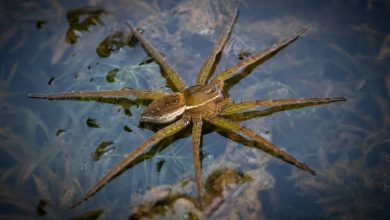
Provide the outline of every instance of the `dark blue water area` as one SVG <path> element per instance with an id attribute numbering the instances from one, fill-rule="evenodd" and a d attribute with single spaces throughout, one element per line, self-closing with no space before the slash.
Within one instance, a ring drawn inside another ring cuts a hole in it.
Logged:
<path id="1" fill-rule="evenodd" d="M 116 46 L 106 58 L 96 53 L 98 45 L 112 33 L 120 31 L 126 35 L 130 33 L 126 20 L 143 30 L 143 34 L 179 73 L 187 85 L 192 85 L 200 68 L 225 25 L 228 14 L 234 7 L 234 1 L 194 1 L 190 0 L 146 1 L 26 1 L 0 1 L 0 219 L 68 218 L 102 208 L 104 212 L 100 219 L 121 219 L 140 213 L 140 207 L 147 209 L 152 204 L 165 204 L 161 199 L 180 193 L 188 198 L 196 198 L 191 143 L 191 129 L 185 130 L 152 146 L 127 169 L 87 201 L 74 209 L 69 209 L 69 205 L 82 194 L 127 154 L 165 125 L 157 125 L 139 122 L 140 114 L 149 103 L 131 99 L 79 100 L 53 100 L 29 99 L 27 94 L 87 90 L 107 90 L 125 88 L 136 88 L 172 92 L 158 67 L 138 43 L 134 46 Z M 206 207 L 203 211 L 193 206 L 193 200 L 180 200 L 174 205 L 165 205 L 165 218 L 187 218 L 194 213 L 202 218 L 283 219 L 390 219 L 390 147 L 390 74 L 390 24 L 390 3 L 384 0 L 280 1 L 241 0 L 238 16 L 229 40 L 217 62 L 216 73 L 238 62 L 244 52 L 250 56 L 293 34 L 302 27 L 309 29 L 304 35 L 263 63 L 244 70 L 242 74 L 228 81 L 230 99 L 238 102 L 242 100 L 345 96 L 347 101 L 274 113 L 265 117 L 248 120 L 240 123 L 261 135 L 316 171 L 314 176 L 257 149 L 245 146 L 253 143 L 232 141 L 232 135 L 205 123 L 202 142 L 202 181 Z M 222 170 L 225 177 L 222 197 L 214 197 L 209 195 L 210 180 Z M 91 19 L 93 24 L 83 29 L 71 29 L 68 15 L 76 9 L 80 10 L 79 21 Z M 99 155 L 97 149 L 105 143 L 110 143 Z M 48 201 L 48 205 L 38 208 L 39 200 Z M 163 215 L 156 211 L 147 210 L 157 218 Z M 69 43 L 71 33 L 76 36 L 74 43 Z M 42 217 L 37 209 L 42 208 L 47 213 Z M 108 79 L 109 73 L 114 74 L 114 81 Z"/>

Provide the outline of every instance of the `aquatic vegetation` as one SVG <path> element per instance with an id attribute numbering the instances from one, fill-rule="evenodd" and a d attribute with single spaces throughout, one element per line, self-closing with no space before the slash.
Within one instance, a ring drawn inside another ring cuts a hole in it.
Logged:
<path id="1" fill-rule="evenodd" d="M 37 19 L 36 24 L 37 29 L 42 29 L 47 22 L 48 21 L 42 20 L 38 20 Z"/>
<path id="2" fill-rule="evenodd" d="M 99 218 L 104 211 L 102 210 L 104 209 L 96 209 L 98 210 L 94 210 L 86 212 L 74 217 L 73 217 L 68 220 L 94 220 L 99 219 Z"/>
<path id="3" fill-rule="evenodd" d="M 87 126 L 91 128 L 100 128 L 100 126 L 96 121 L 95 119 L 90 118 L 89 117 L 86 121 Z"/>
<path id="4" fill-rule="evenodd" d="M 177 72 L 154 47 L 144 39 L 142 35 L 129 24 L 130 29 L 135 38 L 161 67 L 170 86 L 176 92 L 172 93 L 135 89 L 108 90 L 102 91 L 86 91 L 49 94 L 31 94 L 31 98 L 57 99 L 126 97 L 131 96 L 141 99 L 152 100 L 141 115 L 140 121 L 155 123 L 173 123 L 159 130 L 153 135 L 147 139 L 132 152 L 116 165 L 93 186 L 87 191 L 85 195 L 75 202 L 72 207 L 76 206 L 93 195 L 109 181 L 120 173 L 127 167 L 148 147 L 157 143 L 166 138 L 174 135 L 182 130 L 192 123 L 192 145 L 196 187 L 198 194 L 198 206 L 202 207 L 201 175 L 200 147 L 203 125 L 203 120 L 217 127 L 240 136 L 245 136 L 253 140 L 262 150 L 314 175 L 315 171 L 305 164 L 299 161 L 260 135 L 234 121 L 229 120 L 226 116 L 242 113 L 254 109 L 258 106 L 279 107 L 278 111 L 299 107 L 332 103 L 347 100 L 343 97 L 325 98 L 300 98 L 255 100 L 236 103 L 227 96 L 227 92 L 224 88 L 224 82 L 233 77 L 239 72 L 249 66 L 258 64 L 271 57 L 280 50 L 294 41 L 307 30 L 302 29 L 295 34 L 252 56 L 246 57 L 237 64 L 225 69 L 209 80 L 217 61 L 217 57 L 224 47 L 231 33 L 238 11 L 237 7 L 231 14 L 227 25 L 198 74 L 195 85 L 188 88 Z"/>
<path id="5" fill-rule="evenodd" d="M 117 68 L 114 69 L 109 71 L 106 76 L 106 81 L 110 83 L 115 82 L 115 78 L 117 74 L 119 71 L 119 69 Z"/>
<path id="6" fill-rule="evenodd" d="M 67 19 L 69 24 L 69 28 L 66 33 L 66 41 L 71 44 L 73 44 L 77 42 L 78 34 L 77 32 L 83 31 L 87 31 L 91 26 L 94 26 L 99 24 L 101 25 L 103 24 L 101 20 L 100 21 L 100 16 L 107 14 L 107 12 L 103 9 L 91 7 L 80 7 L 82 8 L 73 9 L 68 11 L 67 14 Z M 82 20 L 81 19 L 85 17 L 85 18 L 86 19 Z"/>
<path id="7" fill-rule="evenodd" d="M 106 148 L 109 146 L 113 144 L 115 142 L 111 141 L 104 141 L 100 143 L 98 147 L 97 147 L 93 156 L 93 159 L 96 161 L 100 160 L 100 157 L 105 153 L 113 149 L 115 147 Z"/>
<path id="8" fill-rule="evenodd" d="M 46 215 L 46 211 L 44 210 L 47 205 L 48 205 L 48 201 L 44 199 L 40 199 L 36 209 L 38 214 L 38 215 L 42 216 Z"/>
<path id="9" fill-rule="evenodd" d="M 196 183 L 185 179 L 176 184 L 170 185 L 162 185 L 156 186 L 146 192 L 140 204 L 133 207 L 133 212 L 129 219 L 159 218 L 163 217 L 168 218 L 180 218 L 184 217 L 189 219 L 218 218 L 234 218 L 238 216 L 245 218 L 261 217 L 262 208 L 257 199 L 253 200 L 254 191 L 267 189 L 267 185 L 259 186 L 267 180 L 266 176 L 261 175 L 263 171 L 254 173 L 250 171 L 245 172 L 241 172 L 237 169 L 227 166 L 226 161 L 219 159 L 217 167 L 214 165 L 210 170 L 203 186 L 204 195 L 202 199 L 203 208 L 200 208 L 197 203 L 197 198 L 191 195 L 191 190 Z M 255 214 L 252 210 L 256 210 Z"/>
<path id="10" fill-rule="evenodd" d="M 97 54 L 101 57 L 107 57 L 112 53 L 110 52 L 115 52 L 119 50 L 121 48 L 125 46 L 132 47 L 134 47 L 137 43 L 131 35 L 129 36 L 122 32 L 118 31 L 113 33 L 108 36 L 100 43 L 99 44 L 96 49 Z"/>

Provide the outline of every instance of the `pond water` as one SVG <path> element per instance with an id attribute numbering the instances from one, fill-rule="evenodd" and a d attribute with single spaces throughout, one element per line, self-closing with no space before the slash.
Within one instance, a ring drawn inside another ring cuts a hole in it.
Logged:
<path id="1" fill-rule="evenodd" d="M 345 102 L 285 111 L 241 123 L 264 136 L 315 170 L 317 175 L 313 176 L 259 150 L 228 139 L 228 135 L 208 125 L 202 140 L 202 180 L 206 207 L 202 211 L 196 206 L 190 130 L 186 130 L 155 145 L 142 155 L 127 169 L 87 201 L 72 210 L 68 207 L 123 157 L 163 126 L 138 123 L 140 114 L 148 103 L 131 99 L 77 100 L 56 100 L 28 99 L 28 93 L 50 93 L 68 91 L 137 88 L 171 92 L 158 66 L 136 42 L 126 42 L 126 36 L 131 34 L 125 22 L 131 21 L 181 75 L 188 86 L 194 83 L 196 75 L 226 23 L 228 12 L 234 9 L 234 3 L 221 1 L 156 1 L 66 1 L 48 0 L 30 1 L 14 0 L 0 3 L 0 162 L 0 219 L 70 218 L 77 216 L 102 219 L 147 218 L 276 219 L 390 219 L 390 193 L 390 61 L 390 1 L 384 0 L 311 1 L 307 0 L 281 1 L 241 0 L 239 14 L 229 41 L 223 51 L 215 73 L 239 62 L 240 54 L 253 54 L 293 34 L 302 27 L 309 28 L 305 35 L 252 70 L 229 90 L 229 96 L 236 101 L 269 98 L 328 97 L 344 96 L 349 99 Z"/>

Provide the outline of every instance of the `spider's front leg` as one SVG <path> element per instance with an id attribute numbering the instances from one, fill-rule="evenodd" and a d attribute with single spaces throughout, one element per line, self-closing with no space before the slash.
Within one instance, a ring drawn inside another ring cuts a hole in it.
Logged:
<path id="1" fill-rule="evenodd" d="M 256 108 L 258 106 L 265 106 L 270 107 L 281 106 L 279 107 L 286 106 L 284 107 L 290 106 L 297 107 L 295 108 L 317 105 L 328 104 L 334 102 L 344 101 L 348 100 L 344 97 L 327 97 L 325 98 L 300 98 L 278 99 L 269 99 L 249 101 L 245 101 L 240 103 L 231 104 L 223 109 L 221 112 L 222 115 L 229 115 Z"/>
<path id="2" fill-rule="evenodd" d="M 230 17 L 230 19 L 228 24 L 215 44 L 210 54 L 203 65 L 198 75 L 198 77 L 196 83 L 199 84 L 205 84 L 207 81 L 209 77 L 212 72 L 213 67 L 215 64 L 217 56 L 221 52 L 227 41 L 230 35 L 238 13 L 238 5 L 237 7 Z"/>
<path id="3" fill-rule="evenodd" d="M 158 63 L 170 81 L 178 91 L 182 92 L 186 89 L 186 85 L 178 73 L 165 59 L 144 37 L 136 30 L 133 27 L 130 23 L 131 22 L 127 22 L 127 24 L 135 38 L 139 41 L 147 53 L 152 56 L 154 60 Z"/>
<path id="4" fill-rule="evenodd" d="M 277 52 L 287 46 L 294 41 L 306 31 L 306 29 L 302 28 L 294 35 L 281 41 L 281 42 L 277 43 L 270 47 L 261 51 L 253 56 L 248 57 L 243 60 L 237 64 L 228 68 L 225 70 L 219 73 L 213 78 L 211 82 L 214 83 L 220 81 L 224 81 L 229 78 L 230 78 L 235 74 L 244 68 L 259 61 L 268 59 L 269 58 Z"/>
<path id="5" fill-rule="evenodd" d="M 153 100 L 156 99 L 161 98 L 167 95 L 167 93 L 156 91 L 151 91 L 135 89 L 123 89 L 119 90 L 113 90 L 91 91 L 76 91 L 59 93 L 45 94 L 39 94 L 37 93 L 28 95 L 29 98 L 55 99 L 64 99 L 85 98 L 98 98 L 128 97 L 130 96 L 142 99 L 149 99 Z"/>
<path id="6" fill-rule="evenodd" d="M 229 120 L 221 117 L 212 117 L 207 119 L 210 123 L 216 126 L 227 130 L 234 133 L 243 134 L 248 137 L 259 143 L 261 148 L 266 152 L 274 156 L 278 157 L 287 162 L 294 165 L 299 168 L 310 173 L 310 174 L 315 175 L 315 171 L 305 164 L 299 161 L 284 151 L 279 147 L 273 144 L 261 136 L 257 134 L 253 131 L 247 128 L 242 126 L 238 123 Z"/>
<path id="7" fill-rule="evenodd" d="M 71 208 L 75 207 L 83 202 L 93 195 L 106 184 L 115 176 L 124 170 L 134 159 L 137 156 L 142 152 L 149 146 L 155 144 L 165 138 L 173 135 L 181 130 L 186 127 L 187 127 L 190 121 L 187 119 L 181 119 L 160 130 L 146 140 L 133 151 L 129 154 L 112 168 L 111 168 L 109 172 L 107 173 L 93 186 L 79 199 L 74 203 L 72 204 Z"/>

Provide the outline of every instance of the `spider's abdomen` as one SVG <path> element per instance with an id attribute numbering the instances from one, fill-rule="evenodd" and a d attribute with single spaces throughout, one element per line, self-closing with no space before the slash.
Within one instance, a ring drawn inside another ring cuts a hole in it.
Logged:
<path id="1" fill-rule="evenodd" d="M 184 97 L 182 93 L 174 93 L 166 95 L 162 98 L 157 99 L 153 101 L 150 105 L 149 104 L 141 114 L 140 121 L 146 122 L 161 123 L 166 123 L 175 120 L 178 116 L 182 115 L 186 108 L 185 103 Z"/>

